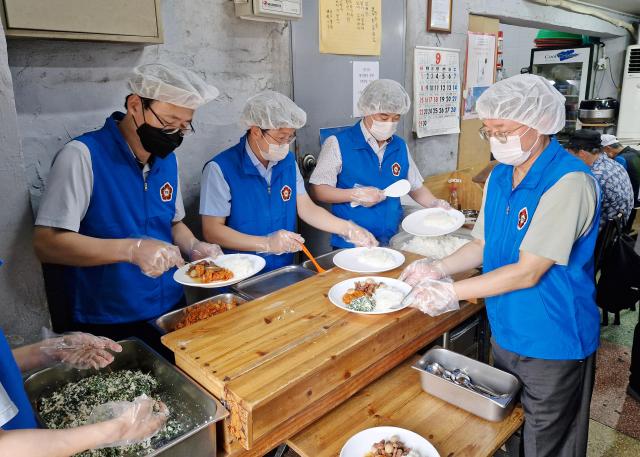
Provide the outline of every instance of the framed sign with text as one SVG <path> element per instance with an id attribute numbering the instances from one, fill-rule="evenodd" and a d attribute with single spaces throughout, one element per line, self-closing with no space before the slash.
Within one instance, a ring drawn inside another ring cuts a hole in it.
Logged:
<path id="1" fill-rule="evenodd" d="M 452 4 L 453 0 L 428 0 L 427 21 L 427 31 L 432 32 L 443 32 L 450 33 L 451 31 L 452 15 Z"/>

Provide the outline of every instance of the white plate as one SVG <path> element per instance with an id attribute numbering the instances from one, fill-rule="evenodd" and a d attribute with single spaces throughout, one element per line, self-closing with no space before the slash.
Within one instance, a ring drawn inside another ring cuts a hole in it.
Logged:
<path id="1" fill-rule="evenodd" d="M 402 228 L 407 232 L 413 235 L 420 236 L 439 236 L 451 233 L 459 229 L 465 222 L 465 217 L 463 213 L 454 209 L 446 210 L 439 208 L 427 208 L 412 213 L 402 220 Z M 449 227 L 428 226 L 428 219 L 430 215 L 438 214 L 438 213 L 446 212 L 453 217 L 452 223 Z"/>
<path id="2" fill-rule="evenodd" d="M 366 281 L 367 279 L 371 279 L 377 282 L 381 282 L 387 285 L 400 290 L 406 295 L 411 291 L 412 287 L 406 283 L 392 278 L 372 276 L 367 277 L 361 277 L 349 279 L 336 284 L 329 290 L 328 297 L 331 302 L 336 306 L 346 311 L 354 313 L 372 315 L 386 314 L 398 311 L 407 307 L 408 304 L 389 310 L 375 310 L 368 312 L 352 310 L 343 303 L 342 298 L 349 289 L 354 288 L 357 281 Z"/>
<path id="3" fill-rule="evenodd" d="M 395 435 L 405 444 L 410 448 L 419 453 L 420 457 L 440 457 L 440 455 L 434 446 L 426 439 L 412 431 L 397 427 L 387 426 L 381 426 L 364 430 L 351 437 L 344 445 L 340 453 L 340 457 L 363 457 L 371 448 L 374 443 L 379 442 L 384 439 L 388 440 Z"/>
<path id="4" fill-rule="evenodd" d="M 357 247 L 343 250 L 336 254 L 333 259 L 333 263 L 341 269 L 353 272 L 362 273 L 374 273 L 388 271 L 396 268 L 400 266 L 405 262 L 405 258 L 403 254 L 395 250 L 388 248 L 375 248 Z M 367 252 L 368 251 L 378 250 L 386 252 L 392 257 L 393 263 L 385 267 L 377 267 L 369 265 L 361 260 L 361 256 Z"/>
<path id="5" fill-rule="evenodd" d="M 254 275 L 263 269 L 266 264 L 265 259 L 259 256 L 250 254 L 229 254 L 220 256 L 214 259 L 208 258 L 202 260 L 212 260 L 219 266 L 225 268 L 229 261 L 238 258 L 245 258 L 251 262 L 252 266 L 251 271 L 245 275 L 238 275 L 234 273 L 234 277 L 225 281 L 217 281 L 209 283 L 201 283 L 188 276 L 187 272 L 190 266 L 201 261 L 192 262 L 180 268 L 175 272 L 173 277 L 175 281 L 183 285 L 204 288 L 217 288 L 231 285 L 248 278 Z"/>

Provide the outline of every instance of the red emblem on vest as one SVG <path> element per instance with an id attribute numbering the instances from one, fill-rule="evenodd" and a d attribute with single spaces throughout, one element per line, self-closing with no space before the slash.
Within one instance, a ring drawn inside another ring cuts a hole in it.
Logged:
<path id="1" fill-rule="evenodd" d="M 292 193 L 292 189 L 287 185 L 286 185 L 282 187 L 281 192 L 281 197 L 284 202 L 285 200 L 285 202 L 290 200 Z"/>
<path id="2" fill-rule="evenodd" d="M 520 210 L 518 214 L 518 218 L 517 225 L 518 230 L 522 230 L 526 224 L 528 220 L 528 211 L 526 207 Z"/>
<path id="3" fill-rule="evenodd" d="M 168 202 L 172 200 L 173 193 L 174 189 L 173 188 L 169 182 L 167 182 L 161 187 L 160 192 L 160 196 L 162 201 L 164 202 Z"/>
<path id="4" fill-rule="evenodd" d="M 401 167 L 399 163 L 395 162 L 392 166 L 392 172 L 395 177 L 399 176 L 401 171 Z"/>

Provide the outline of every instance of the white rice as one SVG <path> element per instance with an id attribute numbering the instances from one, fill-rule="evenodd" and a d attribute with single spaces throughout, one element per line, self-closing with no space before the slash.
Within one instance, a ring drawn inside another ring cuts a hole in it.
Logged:
<path id="1" fill-rule="evenodd" d="M 378 288 L 374 294 L 372 298 L 375 303 L 375 311 L 381 311 L 386 310 L 398 306 L 403 301 L 405 294 L 400 290 L 394 287 L 384 285 Z"/>
<path id="2" fill-rule="evenodd" d="M 469 242 L 470 240 L 450 235 L 443 235 L 445 236 L 431 237 L 414 237 L 400 246 L 400 249 L 406 251 L 437 259 L 441 259 L 451 254 Z"/>
<path id="3" fill-rule="evenodd" d="M 370 249 L 365 249 L 358 257 L 358 261 L 368 266 L 375 268 L 389 268 L 394 266 L 394 257 L 387 251 L 383 249 L 375 248 Z"/>
<path id="4" fill-rule="evenodd" d="M 232 271 L 236 277 L 243 277 L 248 276 L 252 273 L 253 269 L 253 264 L 251 260 L 247 258 L 243 257 L 235 257 L 233 258 L 225 259 L 218 264 L 223 267 Z"/>
<path id="5" fill-rule="evenodd" d="M 450 214 L 446 211 L 442 210 L 442 211 L 435 212 L 428 215 L 424 218 L 424 225 L 430 227 L 441 229 L 446 229 L 454 225 L 456 221 L 455 217 Z"/>

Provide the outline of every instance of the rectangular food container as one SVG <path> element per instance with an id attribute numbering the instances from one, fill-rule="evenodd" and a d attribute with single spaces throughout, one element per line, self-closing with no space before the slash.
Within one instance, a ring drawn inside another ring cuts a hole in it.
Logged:
<path id="1" fill-rule="evenodd" d="M 338 249 L 324 254 L 320 255 L 315 258 L 318 263 L 323 269 L 328 270 L 334 267 L 333 259 L 337 253 L 341 252 L 344 249 Z M 302 263 L 302 267 L 317 273 L 317 271 L 311 260 L 307 260 Z"/>
<path id="2" fill-rule="evenodd" d="M 182 417 L 187 424 L 187 431 L 168 442 L 160 443 L 159 447 L 149 450 L 145 457 L 161 455 L 165 457 L 209 457 L 216 454 L 216 423 L 226 417 L 228 413 L 218 400 L 207 393 L 181 371 L 160 356 L 140 340 L 133 338 L 120 341 L 123 351 L 115 355 L 115 359 L 108 369 L 115 371 L 124 369 L 137 370 L 152 374 L 159 382 L 159 395 L 168 405 L 172 413 Z M 68 383 L 96 374 L 95 370 L 70 370 L 61 366 L 55 366 L 35 373 L 25 381 L 25 389 L 40 424 L 45 426 L 38 413 L 38 400 Z"/>
<path id="3" fill-rule="evenodd" d="M 249 279 L 240 282 L 232 286 L 232 290 L 248 300 L 253 300 L 269 294 L 315 275 L 317 272 L 306 269 L 299 265 L 289 265 Z"/>
<path id="4" fill-rule="evenodd" d="M 235 301 L 239 304 L 244 304 L 247 300 L 239 295 L 231 293 L 224 293 L 200 301 L 188 306 L 165 314 L 153 321 L 150 321 L 151 325 L 155 327 L 161 335 L 172 332 L 176 329 L 176 326 L 189 310 L 204 303 L 212 301 L 221 301 L 228 303 Z"/>
<path id="5" fill-rule="evenodd" d="M 420 372 L 422 389 L 428 393 L 487 420 L 497 422 L 503 420 L 512 410 L 517 400 L 517 395 L 520 388 L 520 383 L 513 375 L 462 355 L 439 347 L 433 347 L 412 367 Z M 484 386 L 500 394 L 508 394 L 502 399 L 492 399 L 426 371 L 427 364 L 436 362 L 450 371 L 457 369 L 464 371 L 474 383 Z"/>

